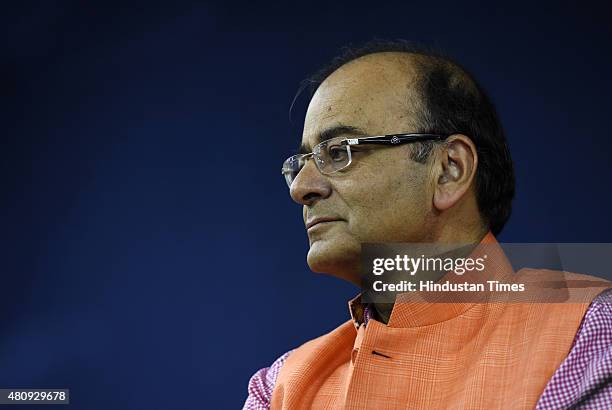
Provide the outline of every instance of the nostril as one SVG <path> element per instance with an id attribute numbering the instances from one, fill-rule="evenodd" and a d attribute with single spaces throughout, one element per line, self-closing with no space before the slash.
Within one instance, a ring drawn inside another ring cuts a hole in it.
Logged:
<path id="1" fill-rule="evenodd" d="M 318 198 L 316 197 L 320 197 L 320 195 L 316 193 L 312 192 L 309 193 L 303 196 L 303 201 L 308 202 L 313 201 L 311 200 Z"/>

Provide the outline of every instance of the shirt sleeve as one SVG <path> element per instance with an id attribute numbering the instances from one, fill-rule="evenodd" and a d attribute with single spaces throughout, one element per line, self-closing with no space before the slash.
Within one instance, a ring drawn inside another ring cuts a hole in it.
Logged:
<path id="1" fill-rule="evenodd" d="M 608 289 L 598 296 L 590 305 L 575 338 L 573 346 L 567 357 L 550 380 L 536 406 L 536 410 L 553 409 L 612 409 L 612 289 Z"/>
<path id="2" fill-rule="evenodd" d="M 286 359 L 292 351 L 289 351 L 281 356 L 272 363 L 271 366 L 258 370 L 250 379 L 248 385 L 248 396 L 243 407 L 243 410 L 266 410 L 270 409 L 271 398 L 277 377 Z"/>

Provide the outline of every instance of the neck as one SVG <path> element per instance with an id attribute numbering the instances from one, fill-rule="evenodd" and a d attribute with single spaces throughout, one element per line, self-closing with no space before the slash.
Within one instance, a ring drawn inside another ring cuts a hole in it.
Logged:
<path id="1" fill-rule="evenodd" d="M 442 231 L 436 242 L 441 243 L 472 244 L 480 243 L 483 238 L 488 232 L 487 228 L 480 226 L 476 226 L 475 229 L 469 229 L 449 231 L 446 232 Z M 374 319 L 387 325 L 395 303 L 372 303 L 373 308 L 372 311 Z M 439 279 L 443 276 L 441 275 L 438 279 Z"/>

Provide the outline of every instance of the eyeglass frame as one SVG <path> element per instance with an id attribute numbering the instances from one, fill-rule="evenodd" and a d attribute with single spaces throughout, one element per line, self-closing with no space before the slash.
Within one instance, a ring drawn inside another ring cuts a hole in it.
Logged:
<path id="1" fill-rule="evenodd" d="M 398 146 L 407 143 L 429 141 L 442 141 L 450 137 L 448 135 L 429 133 L 401 133 L 399 134 L 392 134 L 376 136 L 370 136 L 354 138 L 347 138 L 341 141 L 340 144 L 349 146 L 347 151 L 349 158 L 347 164 L 341 168 L 330 172 L 323 172 L 320 168 L 318 163 L 315 159 L 315 164 L 320 173 L 326 175 L 330 175 L 345 169 L 352 164 L 352 157 L 350 147 L 354 145 L 385 145 Z M 314 153 L 317 147 L 329 141 L 325 140 L 315 145 L 312 152 L 304 154 L 298 154 L 291 156 L 284 161 L 281 173 L 284 177 L 287 171 L 284 166 L 290 159 L 298 157 L 304 160 L 304 164 L 300 170 L 296 173 L 296 177 L 305 165 L 305 160 L 314 156 Z"/>

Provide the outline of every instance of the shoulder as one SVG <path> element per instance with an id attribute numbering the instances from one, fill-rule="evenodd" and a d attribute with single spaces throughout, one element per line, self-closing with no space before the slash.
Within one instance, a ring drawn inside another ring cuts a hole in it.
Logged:
<path id="1" fill-rule="evenodd" d="M 526 290 L 525 295 L 521 294 L 521 301 L 535 301 L 539 303 L 561 303 L 565 305 L 569 308 L 576 304 L 582 304 L 585 310 L 593 301 L 597 296 L 607 289 L 612 288 L 612 282 L 604 278 L 595 276 L 571 272 L 546 269 L 539 269 L 523 268 L 515 273 L 513 281 L 524 284 Z M 580 317 L 583 317 L 584 313 L 583 311 Z"/>
<path id="2" fill-rule="evenodd" d="M 597 346 L 610 349 L 612 346 L 612 289 L 607 289 L 599 294 L 591 303 L 585 315 L 577 334 L 573 347 L 574 350 L 582 342 L 587 341 L 590 347 Z"/>
<path id="3" fill-rule="evenodd" d="M 591 303 L 584 317 L 576 336 L 572 347 L 567 357 L 552 377 L 538 403 L 538 409 L 575 407 L 591 405 L 601 409 L 608 405 L 612 406 L 612 289 L 608 289 L 599 294 Z"/>
<path id="4" fill-rule="evenodd" d="M 248 396 L 244 405 L 243 410 L 260 410 L 269 409 L 272 393 L 279 373 L 288 356 L 292 353 L 292 349 L 279 357 L 268 367 L 263 368 L 257 371 L 250 379 L 248 385 Z"/>
<path id="5" fill-rule="evenodd" d="M 348 340 L 356 334 L 352 321 L 349 320 L 330 332 L 304 343 L 298 347 L 285 353 L 278 358 L 268 367 L 259 370 L 250 378 L 248 386 L 248 397 L 242 410 L 252 410 L 269 409 L 273 392 L 282 369 L 289 365 L 307 365 L 312 362 L 304 359 L 308 356 L 317 356 L 317 362 L 325 362 L 329 356 L 325 347 L 343 341 Z"/>
<path id="6" fill-rule="evenodd" d="M 353 322 L 348 320 L 333 330 L 325 334 L 304 343 L 292 351 L 291 356 L 287 358 L 286 366 L 298 372 L 302 372 L 307 370 L 311 371 L 336 359 L 336 356 L 350 356 L 352 346 L 357 333 Z"/>

